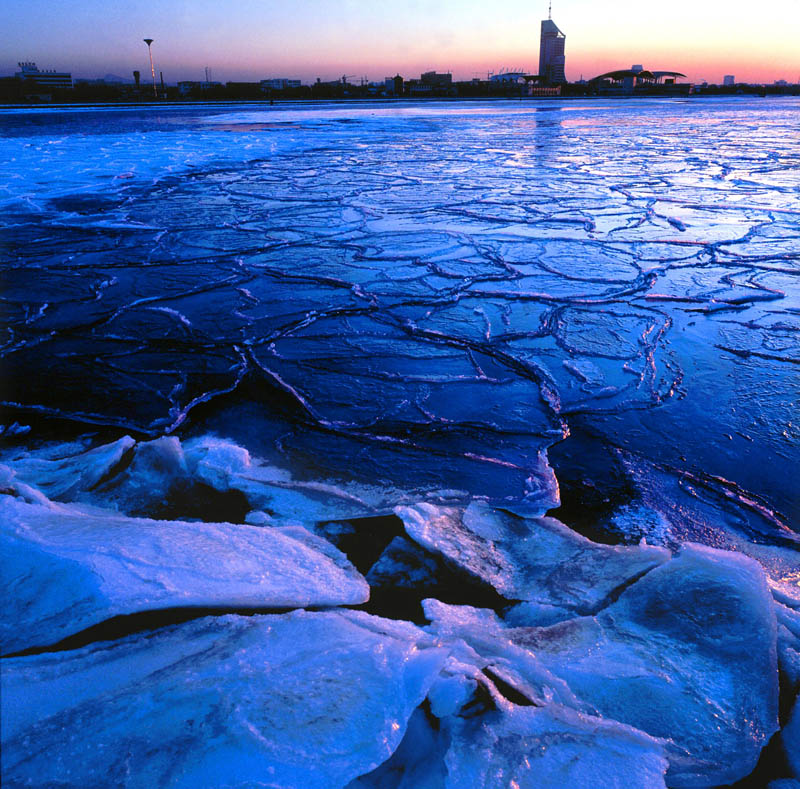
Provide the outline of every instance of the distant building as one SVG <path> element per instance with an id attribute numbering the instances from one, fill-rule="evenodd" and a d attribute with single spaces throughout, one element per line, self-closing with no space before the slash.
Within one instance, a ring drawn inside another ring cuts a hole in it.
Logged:
<path id="1" fill-rule="evenodd" d="M 221 89 L 223 86 L 221 82 L 211 81 L 179 81 L 177 84 L 180 95 L 185 96 L 200 93 L 204 93 L 216 89 Z"/>
<path id="2" fill-rule="evenodd" d="M 438 73 L 434 71 L 430 71 L 422 74 L 419 81 L 424 86 L 428 86 L 432 88 L 448 88 L 452 86 L 452 74 L 448 73 Z"/>
<path id="3" fill-rule="evenodd" d="M 404 82 L 402 77 L 399 74 L 394 77 L 387 77 L 385 80 L 385 90 L 388 95 L 399 96 L 403 95 L 403 88 Z"/>
<path id="4" fill-rule="evenodd" d="M 18 65 L 21 70 L 14 75 L 21 80 L 31 80 L 36 83 L 37 87 L 61 89 L 73 89 L 73 82 L 71 73 L 61 72 L 57 72 L 53 70 L 43 71 L 39 70 L 35 62 L 19 62 Z"/>
<path id="5" fill-rule="evenodd" d="M 271 90 L 280 91 L 288 89 L 295 89 L 301 87 L 301 80 L 282 78 L 269 78 L 271 79 L 262 80 L 260 84 L 262 91 L 266 92 Z"/>
<path id="6" fill-rule="evenodd" d="M 522 78 L 526 86 L 525 94 L 531 97 L 553 97 L 562 95 L 562 85 L 549 85 L 544 83 L 541 77 L 529 75 Z"/>
<path id="7" fill-rule="evenodd" d="M 519 71 L 504 71 L 500 73 L 490 76 L 490 83 L 519 83 L 524 80 L 527 72 Z"/>
<path id="8" fill-rule="evenodd" d="M 542 20 L 541 26 L 539 72 L 539 76 L 546 82 L 550 84 L 558 84 L 566 82 L 565 71 L 565 36 L 551 19 Z"/>
<path id="9" fill-rule="evenodd" d="M 625 69 L 609 72 L 598 76 L 589 81 L 598 87 L 598 92 L 609 95 L 633 95 L 637 93 L 672 92 L 680 92 L 691 93 L 694 87 L 690 84 L 678 85 L 676 79 L 687 75 L 676 71 L 648 71 L 638 64 L 629 69 Z"/>
<path id="10" fill-rule="evenodd" d="M 725 75 L 723 79 L 723 85 L 727 87 L 735 86 L 736 83 L 734 75 Z"/>

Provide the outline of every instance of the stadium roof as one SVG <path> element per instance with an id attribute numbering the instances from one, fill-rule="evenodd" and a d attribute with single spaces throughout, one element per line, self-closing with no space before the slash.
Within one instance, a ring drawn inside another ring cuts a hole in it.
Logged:
<path id="1" fill-rule="evenodd" d="M 595 82 L 608 79 L 615 81 L 619 81 L 629 77 L 638 77 L 644 79 L 653 79 L 658 80 L 667 77 L 681 77 L 686 78 L 685 74 L 675 71 L 655 71 L 653 72 L 646 70 L 621 69 L 603 74 L 593 78 L 589 82 Z"/>

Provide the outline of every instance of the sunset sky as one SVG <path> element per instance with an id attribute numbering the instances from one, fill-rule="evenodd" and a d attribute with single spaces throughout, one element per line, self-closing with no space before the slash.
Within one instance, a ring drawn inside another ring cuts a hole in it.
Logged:
<path id="1" fill-rule="evenodd" d="M 203 78 L 203 67 L 210 66 L 214 80 L 253 80 L 282 76 L 309 81 L 334 79 L 344 74 L 378 80 L 398 72 L 409 79 L 425 70 L 452 71 L 456 79 L 467 79 L 506 67 L 537 72 L 539 24 L 547 15 L 547 0 L 506 0 L 502 3 L 470 0 L 261 0 L 23 0 L 1 0 L 4 35 L 0 44 L 0 75 L 14 74 L 18 60 L 35 60 L 40 67 L 71 71 L 75 77 L 98 77 L 111 73 L 130 78 L 132 69 L 149 70 L 143 37 L 154 38 L 153 57 L 168 82 Z M 734 74 L 739 81 L 770 82 L 779 79 L 800 82 L 800 2 L 796 0 L 762 0 L 756 4 L 733 0 L 676 0 L 645 5 L 638 0 L 553 0 L 553 18 L 566 35 L 567 76 L 570 81 L 638 63 L 652 69 L 674 69 L 686 73 L 691 81 L 721 82 L 723 74 Z"/>

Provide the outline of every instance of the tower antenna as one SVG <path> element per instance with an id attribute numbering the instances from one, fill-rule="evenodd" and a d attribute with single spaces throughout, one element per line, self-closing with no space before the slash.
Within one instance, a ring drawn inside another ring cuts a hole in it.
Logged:
<path id="1" fill-rule="evenodd" d="M 548 19 L 551 20 L 552 20 L 552 0 L 550 0 L 549 4 Z"/>
<path id="2" fill-rule="evenodd" d="M 151 45 L 153 43 L 153 39 L 147 38 L 143 41 L 147 44 L 150 61 L 152 78 L 154 95 L 157 100 L 158 94 L 156 84 L 156 80 L 152 56 Z"/>

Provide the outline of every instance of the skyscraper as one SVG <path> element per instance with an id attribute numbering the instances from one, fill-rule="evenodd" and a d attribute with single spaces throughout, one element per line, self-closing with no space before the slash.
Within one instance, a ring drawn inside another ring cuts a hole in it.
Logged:
<path id="1" fill-rule="evenodd" d="M 549 17 L 541 23 L 539 75 L 546 83 L 555 84 L 565 82 L 565 36 Z"/>

